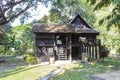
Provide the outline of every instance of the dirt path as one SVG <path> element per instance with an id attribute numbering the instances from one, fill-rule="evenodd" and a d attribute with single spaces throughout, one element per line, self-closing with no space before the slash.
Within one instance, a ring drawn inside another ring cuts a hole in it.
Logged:
<path id="1" fill-rule="evenodd" d="M 111 72 L 112 73 L 99 74 L 91 76 L 89 77 L 93 80 L 120 80 L 120 69 L 119 71 Z"/>
<path id="2" fill-rule="evenodd" d="M 27 64 L 21 63 L 13 63 L 9 64 L 3 63 L 1 64 L 0 65 L 0 71 L 4 71 L 9 69 L 13 69 L 19 66 L 23 66 Z"/>
<path id="3" fill-rule="evenodd" d="M 0 63 L 0 70 L 1 72 L 9 69 L 13 69 L 19 66 L 23 66 L 27 65 L 24 61 L 18 60 L 20 61 L 8 61 L 12 59 L 9 59 L 7 60 L 5 59 L 7 61 Z M 10 58 L 12 58 L 11 56 Z M 17 59 L 16 57 L 15 59 Z"/>

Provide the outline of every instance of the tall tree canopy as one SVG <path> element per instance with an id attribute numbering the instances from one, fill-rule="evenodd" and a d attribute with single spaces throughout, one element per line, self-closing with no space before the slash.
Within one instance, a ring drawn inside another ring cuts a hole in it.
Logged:
<path id="1" fill-rule="evenodd" d="M 109 20 L 107 26 L 108 27 L 112 26 L 113 25 L 118 26 L 120 29 L 120 0 L 86 0 L 89 2 L 93 5 L 95 5 L 94 10 L 98 10 L 103 8 L 104 7 L 110 7 L 108 6 L 113 5 L 113 7 L 111 7 L 111 13 L 108 14 L 110 15 L 106 15 L 100 22 L 101 25 L 105 19 Z"/>
<path id="2" fill-rule="evenodd" d="M 30 13 L 26 12 L 29 8 L 37 9 L 36 8 L 39 3 L 45 4 L 43 5 L 48 5 L 46 4 L 50 1 L 55 1 L 53 0 L 0 0 L 0 25 L 3 25 L 9 22 L 17 17 L 21 14 L 24 13 L 24 15 L 28 16 L 29 14 Z"/>
<path id="3" fill-rule="evenodd" d="M 78 14 L 80 14 L 85 20 L 86 18 L 86 20 L 90 25 L 94 25 L 92 24 L 94 23 L 96 19 L 95 20 L 95 15 L 92 10 L 93 8 L 89 6 L 91 5 L 85 2 L 87 1 L 83 0 L 55 0 L 52 4 L 51 8 L 49 12 L 50 14 L 48 16 L 44 16 L 39 22 L 43 22 L 54 23 L 70 23 L 71 20 Z"/>
<path id="4" fill-rule="evenodd" d="M 116 51 L 116 53 L 120 53 L 120 44 L 119 46 L 120 42 L 120 37 L 119 39 L 120 35 L 120 0 L 86 0 L 91 3 L 92 6 L 93 4 L 95 12 L 97 12 L 96 15 L 98 15 L 98 18 L 97 18 L 99 22 L 100 26 L 99 24 L 100 27 L 98 28 L 100 31 L 101 32 L 100 37 L 102 44 L 106 45 L 108 48 L 112 50 L 112 49 Z"/>

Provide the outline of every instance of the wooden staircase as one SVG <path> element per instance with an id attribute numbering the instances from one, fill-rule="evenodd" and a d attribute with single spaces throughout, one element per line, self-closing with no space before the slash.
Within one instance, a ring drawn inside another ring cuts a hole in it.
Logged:
<path id="1" fill-rule="evenodd" d="M 65 47 L 62 47 L 63 52 L 62 50 L 62 52 L 59 52 L 58 56 L 58 60 L 67 60 L 67 56 L 66 52 L 67 52 Z"/>
<path id="2" fill-rule="evenodd" d="M 58 60 L 67 60 L 67 58 L 66 54 L 58 54 Z"/>

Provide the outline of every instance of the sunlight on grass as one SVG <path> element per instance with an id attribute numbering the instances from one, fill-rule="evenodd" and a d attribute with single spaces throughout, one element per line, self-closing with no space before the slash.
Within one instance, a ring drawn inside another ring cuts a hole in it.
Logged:
<path id="1" fill-rule="evenodd" d="M 36 80 L 40 78 L 49 73 L 57 68 L 58 67 L 47 65 L 42 66 L 40 65 L 35 65 L 33 66 L 24 66 L 18 67 L 14 69 L 10 70 L 6 70 L 5 72 L 0 72 L 0 80 Z"/>
<path id="2" fill-rule="evenodd" d="M 64 70 L 60 73 L 51 79 L 52 80 L 90 80 L 89 77 L 89 76 L 97 74 L 106 73 L 114 71 L 120 70 L 120 61 L 118 60 L 113 60 L 109 58 L 105 59 L 104 61 L 96 62 L 83 63 L 79 64 L 66 65 Z M 70 68 L 67 68 L 68 67 Z"/>

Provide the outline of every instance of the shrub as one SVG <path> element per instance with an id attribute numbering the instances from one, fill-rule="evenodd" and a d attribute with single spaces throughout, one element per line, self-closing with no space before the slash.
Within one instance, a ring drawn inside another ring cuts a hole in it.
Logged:
<path id="1" fill-rule="evenodd" d="M 119 53 L 120 53 L 120 44 L 116 45 L 115 49 L 116 47 L 116 52 Z"/>
<path id="2" fill-rule="evenodd" d="M 25 61 L 30 64 L 33 64 L 35 61 L 35 57 L 31 55 L 27 55 Z"/>
<path id="3" fill-rule="evenodd" d="M 107 58 L 110 51 L 103 45 L 102 47 L 101 45 L 101 49 L 100 58 L 104 59 L 106 56 Z"/>

